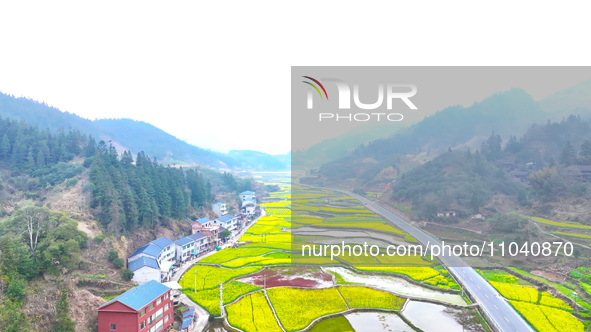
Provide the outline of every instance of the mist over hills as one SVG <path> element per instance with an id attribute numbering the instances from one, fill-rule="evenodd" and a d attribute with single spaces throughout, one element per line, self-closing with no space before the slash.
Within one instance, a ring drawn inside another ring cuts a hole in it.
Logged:
<path id="1" fill-rule="evenodd" d="M 264 153 L 249 151 L 241 152 L 235 151 L 229 154 L 225 154 L 198 147 L 185 142 L 162 130 L 148 123 L 127 119 L 101 119 L 92 121 L 71 113 L 63 112 L 56 108 L 27 98 L 17 98 L 0 92 L 0 116 L 24 121 L 43 129 L 48 129 L 54 132 L 62 129 L 66 130 L 70 128 L 93 136 L 98 140 L 110 141 L 121 153 L 126 150 L 130 150 L 135 154 L 142 151 L 165 164 L 194 164 L 221 169 L 272 170 L 272 171 L 289 169 L 290 164 L 284 156 L 276 157 Z M 259 160 L 254 155 L 265 156 Z"/>
<path id="2" fill-rule="evenodd" d="M 577 85 L 557 93 L 539 102 L 534 101 L 532 97 L 523 90 L 516 88 L 495 94 L 484 100 L 469 107 L 453 106 L 437 112 L 412 126 L 400 130 L 390 137 L 380 138 L 356 147 L 353 152 L 341 158 L 325 164 L 319 168 L 319 173 L 329 179 L 357 178 L 363 181 L 369 180 L 385 168 L 391 166 L 404 155 L 421 155 L 431 158 L 450 149 L 477 150 L 492 133 L 499 135 L 506 140 L 511 136 L 522 136 L 530 126 L 536 123 L 544 124 L 548 121 L 557 121 L 573 113 L 579 114 L 584 118 L 591 116 L 591 101 L 588 96 L 591 95 L 591 80 Z M 558 105 L 562 105 L 559 110 L 553 111 Z"/>

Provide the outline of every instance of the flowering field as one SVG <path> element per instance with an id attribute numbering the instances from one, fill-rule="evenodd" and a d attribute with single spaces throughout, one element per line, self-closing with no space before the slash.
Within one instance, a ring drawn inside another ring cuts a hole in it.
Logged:
<path id="1" fill-rule="evenodd" d="M 287 216 L 291 215 L 291 210 L 286 208 L 266 208 L 266 211 L 267 215 L 271 216 L 278 215 L 287 215 Z"/>
<path id="2" fill-rule="evenodd" d="M 565 310 L 572 310 L 572 307 L 566 303 L 561 299 L 553 297 L 550 293 L 546 292 L 542 292 L 541 291 L 540 296 L 541 294 L 539 304 L 547 306 L 554 307 Z"/>
<path id="3" fill-rule="evenodd" d="M 400 310 L 406 300 L 389 293 L 364 287 L 348 286 L 342 286 L 337 288 L 351 310 L 352 308 L 370 308 L 393 309 Z"/>
<path id="4" fill-rule="evenodd" d="M 591 226 L 583 225 L 579 223 L 575 222 L 558 222 L 538 217 L 526 217 L 539 223 L 540 223 L 548 225 L 566 228 L 582 229 L 591 230 Z"/>
<path id="5" fill-rule="evenodd" d="M 281 332 L 282 330 L 278 324 L 264 295 L 262 292 L 257 292 L 244 297 L 236 303 L 226 306 L 226 311 L 228 315 L 228 322 L 233 326 L 247 332 L 254 331 L 267 331 L 271 332 L 276 331 Z"/>
<path id="6" fill-rule="evenodd" d="M 303 329 L 307 326 L 315 319 L 322 316 L 347 310 L 348 308 L 336 288 L 320 289 L 298 289 L 283 287 L 267 289 L 268 296 L 284 328 L 288 331 L 295 331 Z"/>
<path id="7" fill-rule="evenodd" d="M 195 265 L 184 274 L 179 281 L 182 288 L 190 290 L 202 290 L 214 288 L 219 286 L 220 282 L 226 282 L 237 277 L 253 273 L 263 269 L 260 267 L 247 267 L 240 269 L 229 269 L 203 265 Z M 196 277 L 196 284 L 195 281 L 195 275 Z"/>
<path id="8" fill-rule="evenodd" d="M 585 234 L 568 233 L 564 232 L 551 232 L 556 235 L 557 235 L 573 237 L 578 238 L 587 239 L 591 239 L 591 235 Z"/>
<path id="9" fill-rule="evenodd" d="M 220 316 L 221 313 L 220 308 L 220 294 L 219 287 L 195 292 L 191 291 L 186 291 L 187 296 L 207 310 L 210 313 L 216 316 Z M 232 302 L 241 296 L 261 289 L 261 288 L 257 286 L 236 281 L 232 281 L 223 285 L 223 301 L 225 305 Z"/>
<path id="10" fill-rule="evenodd" d="M 523 286 L 511 284 L 502 283 L 493 281 L 488 282 L 504 297 L 508 299 L 513 300 L 532 303 L 537 303 L 538 301 L 539 292 L 535 288 L 527 286 Z"/>
<path id="11" fill-rule="evenodd" d="M 210 256 L 204 258 L 199 261 L 199 263 L 219 264 L 221 263 L 228 262 L 237 258 L 246 257 L 253 257 L 263 255 L 274 251 L 273 249 L 263 248 L 227 248 Z"/>
<path id="12" fill-rule="evenodd" d="M 459 285 L 451 278 L 443 275 L 438 275 L 436 276 L 422 281 L 428 284 L 442 288 L 451 289 L 460 289 Z"/>
<path id="13" fill-rule="evenodd" d="M 195 292 L 193 290 L 185 291 L 185 293 L 191 300 L 195 302 L 201 306 L 211 314 L 215 316 L 221 316 L 220 305 L 219 288 L 211 288 L 213 289 L 202 290 Z"/>
<path id="14" fill-rule="evenodd" d="M 340 196 L 335 198 L 330 191 L 315 191 L 294 205 L 316 204 L 317 206 L 306 206 L 306 211 L 312 211 L 323 217 L 307 216 L 295 216 L 293 224 L 289 216 L 269 215 L 259 218 L 256 224 L 249 228 L 239 241 L 252 243 L 235 248 L 227 248 L 201 260 L 181 278 L 180 283 L 185 293 L 194 301 L 216 316 L 220 314 L 219 282 L 225 282 L 223 299 L 230 325 L 245 331 L 280 331 L 281 327 L 275 318 L 264 294 L 259 287 L 237 281 L 233 279 L 255 273 L 270 265 L 302 264 L 327 266 L 344 263 L 325 257 L 297 257 L 296 263 L 292 259 L 305 241 L 292 244 L 291 228 L 307 224 L 364 229 L 374 229 L 391 232 L 401 239 L 408 235 L 389 225 L 350 197 Z M 330 314 L 342 312 L 351 308 L 378 308 L 399 310 L 405 300 L 387 292 L 361 287 L 340 286 L 339 288 L 309 289 L 299 289 L 287 287 L 268 288 L 267 294 L 281 324 L 288 331 L 296 331 L 304 328 L 317 318 Z M 400 274 L 444 288 L 452 287 L 447 277 L 432 267 L 435 263 L 418 256 L 382 257 L 371 258 L 375 266 L 363 266 L 356 256 L 345 261 L 360 270 Z M 290 202 L 276 202 L 266 204 L 271 214 L 290 212 Z M 323 206 L 326 200 L 333 201 L 330 207 Z M 397 264 L 401 266 L 378 266 L 384 264 Z M 194 274 L 197 270 L 197 281 L 195 286 Z M 203 264 L 219 264 L 223 267 L 212 266 Z M 246 294 L 235 303 L 228 304 Z M 323 326 L 320 322 L 315 331 Z M 196 285 L 198 292 L 192 292 Z M 280 195 L 290 195 L 288 191 Z"/>
<path id="15" fill-rule="evenodd" d="M 559 309 L 522 302 L 516 301 L 509 301 L 512 306 L 536 329 L 539 331 L 567 331 L 571 332 L 584 331 L 584 325 L 571 314 L 565 311 Z"/>

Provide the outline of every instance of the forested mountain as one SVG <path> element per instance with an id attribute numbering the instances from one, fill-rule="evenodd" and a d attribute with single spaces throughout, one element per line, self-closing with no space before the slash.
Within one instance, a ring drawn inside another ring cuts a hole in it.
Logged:
<path id="1" fill-rule="evenodd" d="M 382 123 L 367 124 L 353 129 L 337 137 L 328 139 L 316 144 L 306 149 L 293 152 L 293 166 L 301 168 L 315 168 L 327 163 L 344 157 L 351 153 L 359 145 L 368 143 L 376 139 L 390 137 L 406 126 L 404 122 Z"/>
<path id="2" fill-rule="evenodd" d="M 404 174 L 397 181 L 392 192 L 392 197 L 397 200 L 411 202 L 419 217 L 430 218 L 436 217 L 437 212 L 448 210 L 462 211 L 478 213 L 481 208 L 485 206 L 493 195 L 498 194 L 512 195 L 516 196 L 523 185 L 513 179 L 505 172 L 495 165 L 479 152 L 473 153 L 469 151 L 463 152 L 456 152 L 450 150 L 431 161 Z"/>
<path id="3" fill-rule="evenodd" d="M 135 154 L 142 151 L 165 164 L 195 164 L 217 168 L 238 168 L 260 170 L 267 170 L 263 167 L 269 166 L 276 170 L 281 166 L 283 170 L 290 166 L 284 159 L 267 155 L 267 162 L 263 163 L 258 162 L 256 158 L 236 159 L 244 155 L 232 156 L 197 147 L 181 140 L 148 123 L 126 119 L 101 119 L 92 121 L 67 112 L 62 112 L 56 108 L 25 98 L 16 98 L 0 92 L 0 116 L 21 120 L 44 129 L 46 128 L 54 134 L 60 130 L 67 131 L 72 129 L 86 135 L 91 135 L 97 139 L 112 143 L 121 153 L 126 150 L 130 150 Z"/>
<path id="4" fill-rule="evenodd" d="M 468 151 L 455 151 L 449 150 L 430 161 L 407 172 L 398 177 L 392 189 L 392 198 L 396 201 L 410 203 L 419 217 L 435 218 L 437 213 L 446 210 L 452 210 L 463 216 L 469 213 L 479 213 L 483 207 L 489 204 L 492 197 L 498 194 L 504 195 L 516 204 L 527 206 L 572 198 L 587 199 L 590 193 L 589 184 L 584 177 L 567 167 L 591 166 L 591 123 L 573 115 L 559 122 L 549 122 L 544 125 L 534 125 L 520 138 L 513 136 L 506 139 L 497 134 L 492 134 L 475 153 Z"/>
<path id="5" fill-rule="evenodd" d="M 107 146 L 102 140 L 95 149 L 90 167 L 90 177 L 92 189 L 92 196 L 91 207 L 96 210 L 97 218 L 109 233 L 129 232 L 140 226 L 153 227 L 160 224 L 163 216 L 178 219 L 184 219 L 189 211 L 189 206 L 201 207 L 214 198 L 211 192 L 211 184 L 205 180 L 196 170 L 189 170 L 185 173 L 183 169 L 177 168 L 165 167 L 152 160 L 142 152 L 138 153 L 135 163 L 130 152 L 124 152 L 120 159 L 113 146 Z"/>
<path id="6" fill-rule="evenodd" d="M 74 331 L 74 323 L 69 316 L 68 301 L 70 292 L 76 292 L 78 301 L 95 301 L 85 304 L 85 311 L 94 312 L 98 297 L 79 288 L 99 284 L 96 294 L 105 294 L 109 289 L 117 294 L 133 274 L 128 270 L 120 270 L 124 265 L 115 248 L 124 255 L 126 245 L 133 247 L 133 238 L 150 238 L 157 230 L 176 235 L 186 234 L 189 217 L 193 218 L 203 213 L 215 199 L 214 191 L 220 191 L 229 197 L 236 196 L 239 190 L 254 190 L 250 179 L 235 178 L 231 173 L 216 173 L 208 168 L 205 176 L 199 169 L 165 166 L 141 151 L 134 156 L 129 150 L 119 154 L 113 145 L 74 130 L 42 130 L 25 122 L 0 117 L 0 331 L 52 330 L 61 331 Z M 102 273 L 110 273 L 115 283 L 107 283 Z M 109 248 L 109 262 L 105 261 L 105 248 Z M 38 288 L 48 288 L 39 293 Z"/>
<path id="7" fill-rule="evenodd" d="M 71 129 L 67 134 L 60 130 L 57 134 L 53 134 L 48 130 L 42 131 L 23 122 L 0 118 L 0 167 L 5 167 L 11 170 L 13 175 L 12 182 L 16 181 L 14 175 L 24 174 L 29 176 L 22 189 L 32 192 L 54 185 L 82 173 L 85 167 L 90 169 L 89 174 L 92 196 L 91 207 L 95 210 L 97 218 L 110 233 L 134 230 L 138 226 L 155 226 L 165 217 L 181 219 L 187 216 L 190 207 L 198 208 L 213 200 L 210 183 L 195 168 L 185 171 L 181 168 L 165 167 L 142 152 L 137 153 L 135 161 L 130 151 L 125 151 L 120 157 L 113 145 L 108 145 L 102 140 L 96 143 L 95 139 Z M 80 158 L 78 163 L 68 163 L 75 157 Z M 225 177 L 233 177 L 230 173 Z"/>
<path id="8" fill-rule="evenodd" d="M 533 123 L 545 114 L 529 95 L 520 89 L 513 89 L 506 92 L 496 94 L 489 98 L 468 108 L 457 106 L 447 108 L 432 115 L 411 127 L 402 129 L 390 138 L 379 139 L 357 147 L 353 153 L 343 158 L 324 165 L 320 169 L 320 174 L 329 178 L 338 179 L 361 177 L 367 179 L 371 178 L 385 167 L 390 165 L 400 156 L 406 154 L 416 155 L 424 152 L 436 155 L 445 151 L 449 148 L 471 148 L 475 150 L 493 131 L 505 137 L 512 135 L 520 135 Z M 373 161 L 368 168 L 367 163 L 368 158 Z"/>

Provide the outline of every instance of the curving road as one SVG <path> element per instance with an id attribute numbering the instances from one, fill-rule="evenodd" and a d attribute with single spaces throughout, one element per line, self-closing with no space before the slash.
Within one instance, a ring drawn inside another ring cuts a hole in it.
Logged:
<path id="1" fill-rule="evenodd" d="M 448 256 L 438 256 L 438 258 L 458 280 L 464 285 L 464 288 L 481 307 L 497 330 L 504 332 L 517 332 L 534 331 L 528 324 L 513 308 L 487 281 L 458 257 Z M 346 191 L 331 188 L 331 190 L 342 192 L 355 198 L 362 202 L 370 209 L 414 237 L 417 240 L 424 245 L 440 245 L 440 241 L 431 235 L 410 225 L 401 218 L 386 209 L 362 196 Z"/>

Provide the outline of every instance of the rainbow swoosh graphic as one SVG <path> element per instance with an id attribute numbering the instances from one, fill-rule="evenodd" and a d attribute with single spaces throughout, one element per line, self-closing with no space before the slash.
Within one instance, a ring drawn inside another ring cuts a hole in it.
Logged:
<path id="1" fill-rule="evenodd" d="M 319 89 L 318 86 L 321 88 L 325 95 L 327 100 L 328 100 L 328 96 L 326 91 L 322 84 L 317 80 L 311 77 L 307 76 L 301 76 L 312 81 L 318 85 L 316 85 L 307 81 L 301 81 L 311 86 L 317 91 L 321 98 L 322 100 L 323 98 L 322 94 Z"/>

